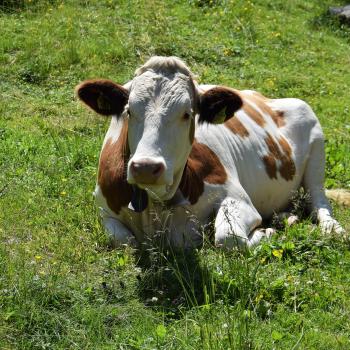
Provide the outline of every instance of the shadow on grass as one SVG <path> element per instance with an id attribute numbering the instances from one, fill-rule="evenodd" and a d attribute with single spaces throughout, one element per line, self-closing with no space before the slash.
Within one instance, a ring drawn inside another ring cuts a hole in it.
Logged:
<path id="1" fill-rule="evenodd" d="M 181 317 L 182 312 L 192 308 L 204 307 L 219 301 L 227 305 L 234 305 L 239 301 L 244 309 L 250 309 L 257 287 L 257 275 L 260 265 L 258 256 L 254 256 L 253 251 L 245 251 L 234 249 L 229 251 L 214 249 L 212 240 L 214 236 L 214 228 L 209 225 L 205 235 L 210 238 L 200 250 L 196 249 L 188 250 L 179 249 L 175 250 L 165 245 L 161 238 L 152 238 L 136 251 L 135 261 L 141 270 L 138 280 L 138 291 L 139 297 L 147 306 L 159 308 L 171 317 Z M 301 190 L 294 193 L 288 211 L 302 219 L 309 215 L 308 209 L 310 202 L 309 194 Z M 283 231 L 286 223 L 281 219 L 274 218 L 263 225 L 266 227 L 274 227 Z"/>
<path id="2" fill-rule="evenodd" d="M 179 316 L 180 309 L 200 306 L 205 302 L 204 287 L 208 284 L 210 272 L 201 264 L 200 257 L 197 250 L 187 251 L 174 251 L 168 248 L 153 248 L 145 246 L 136 253 L 138 267 L 141 268 L 142 273 L 139 278 L 138 294 L 140 298 L 146 305 L 151 306 L 160 307 L 167 311 L 170 316 Z"/>
<path id="3" fill-rule="evenodd" d="M 219 300 L 232 305 L 238 300 L 245 300 L 245 294 L 250 294 L 251 289 L 252 275 L 247 269 L 245 253 L 240 252 L 228 253 L 230 257 L 225 253 L 216 254 L 209 246 L 199 250 L 175 251 L 168 248 L 152 248 L 145 246 L 144 248 L 136 252 L 137 265 L 142 271 L 139 277 L 138 290 L 139 298 L 148 306 L 160 309 L 170 318 L 180 318 L 188 309 L 205 307 Z M 232 279 L 222 273 L 220 266 L 227 259 L 234 259 L 235 263 L 231 265 L 236 273 L 234 284 Z M 216 261 L 222 258 L 222 262 Z"/>
<path id="4" fill-rule="evenodd" d="M 317 31 L 321 29 L 327 28 L 331 30 L 335 35 L 342 38 L 347 39 L 347 42 L 350 42 L 350 23 L 345 20 L 337 16 L 330 13 L 329 9 L 324 9 L 326 10 L 319 15 L 310 20 L 310 24 L 312 28 Z M 344 2 L 344 6 L 350 2 L 348 0 Z"/>
<path id="5" fill-rule="evenodd" d="M 20 0 L 0 0 L 0 12 L 7 13 L 7 14 L 16 13 L 23 11 L 29 10 L 32 11 L 36 11 L 40 10 L 49 6 L 54 6 L 58 4 L 58 0 L 34 0 L 30 1 Z"/>

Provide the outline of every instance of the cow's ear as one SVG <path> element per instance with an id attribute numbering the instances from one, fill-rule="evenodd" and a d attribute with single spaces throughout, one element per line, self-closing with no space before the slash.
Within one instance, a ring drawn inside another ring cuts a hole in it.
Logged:
<path id="1" fill-rule="evenodd" d="M 211 89 L 200 95 L 199 104 L 199 123 L 207 122 L 217 124 L 223 123 L 231 118 L 237 110 L 241 108 L 243 103 L 239 95 L 233 90 L 228 88 L 218 86 Z"/>
<path id="2" fill-rule="evenodd" d="M 94 80 L 88 80 L 83 82 L 77 86 L 75 90 L 78 97 L 82 101 L 96 112 L 100 114 L 108 116 L 111 115 L 120 115 L 123 111 L 125 106 L 128 101 L 128 97 L 129 93 L 125 88 L 109 80 L 96 79 Z"/>

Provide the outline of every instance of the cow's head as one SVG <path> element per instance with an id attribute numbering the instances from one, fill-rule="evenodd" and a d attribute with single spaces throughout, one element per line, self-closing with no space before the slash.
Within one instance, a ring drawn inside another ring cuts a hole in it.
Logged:
<path id="1" fill-rule="evenodd" d="M 123 87 L 111 81 L 105 80 L 92 80 L 84 82 L 77 87 L 77 94 L 80 99 L 98 113 L 105 115 L 113 115 L 119 118 L 128 118 L 128 143 L 130 154 L 127 166 L 127 181 L 131 184 L 146 190 L 152 198 L 160 200 L 167 200 L 173 197 L 179 185 L 194 139 L 195 126 L 199 123 L 222 123 L 232 117 L 242 104 L 240 97 L 230 89 L 222 87 L 215 87 L 202 94 L 197 88 L 190 71 L 182 61 L 174 57 L 153 57 L 146 64 L 136 71 L 136 75 L 132 81 Z"/>

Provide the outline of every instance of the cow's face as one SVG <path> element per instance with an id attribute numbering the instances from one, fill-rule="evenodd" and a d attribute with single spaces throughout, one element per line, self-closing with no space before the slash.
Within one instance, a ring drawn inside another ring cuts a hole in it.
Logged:
<path id="1" fill-rule="evenodd" d="M 235 111 L 241 107 L 242 102 L 238 95 L 230 89 L 219 87 L 214 88 L 202 94 L 197 91 L 190 75 L 182 69 L 178 71 L 172 67 L 172 69 L 146 69 L 140 72 L 126 88 L 107 80 L 96 80 L 84 82 L 78 86 L 77 91 L 78 97 L 97 112 L 106 115 L 115 115 L 119 118 L 128 118 L 128 144 L 130 152 L 130 157 L 127 164 L 127 181 L 131 184 L 146 190 L 152 198 L 160 200 L 167 200 L 173 197 L 180 183 L 183 171 L 194 140 L 195 121 L 213 123 L 223 122 L 232 117 Z"/>
<path id="2" fill-rule="evenodd" d="M 141 188 L 146 188 L 151 196 L 159 198 L 163 200 L 171 198 L 179 184 L 186 161 L 189 154 L 194 137 L 196 102 L 196 93 L 191 78 L 180 73 L 167 75 L 161 74 L 151 71 L 147 71 L 136 77 L 131 85 L 128 104 L 126 110 L 129 120 L 128 139 L 130 154 L 127 171 L 127 179 L 129 183 L 134 184 Z"/>

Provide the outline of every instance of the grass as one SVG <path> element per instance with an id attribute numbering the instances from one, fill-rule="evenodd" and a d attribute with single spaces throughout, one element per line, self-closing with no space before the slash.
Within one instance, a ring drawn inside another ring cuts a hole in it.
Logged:
<path id="1" fill-rule="evenodd" d="M 54 0 L 0 1 L 0 290 L 0 349 L 199 349 L 348 349 L 350 329 L 350 262 L 349 241 L 323 235 L 306 220 L 292 228 L 281 228 L 277 237 L 250 252 L 218 252 L 209 245 L 191 255 L 151 249 L 140 255 L 130 249 L 109 250 L 92 198 L 99 152 L 108 121 L 89 112 L 74 100 L 73 87 L 86 78 L 106 77 L 122 83 L 133 77 L 133 70 L 153 54 L 180 56 L 188 63 L 201 81 L 257 90 L 271 97 L 299 97 L 309 102 L 321 120 L 327 140 L 327 187 L 350 188 L 349 57 L 350 29 L 327 16 L 327 6 L 342 4 L 338 1 L 264 0 L 249 1 L 201 0 L 178 1 Z M 350 226 L 348 209 L 335 206 L 335 215 L 348 231 Z"/>

